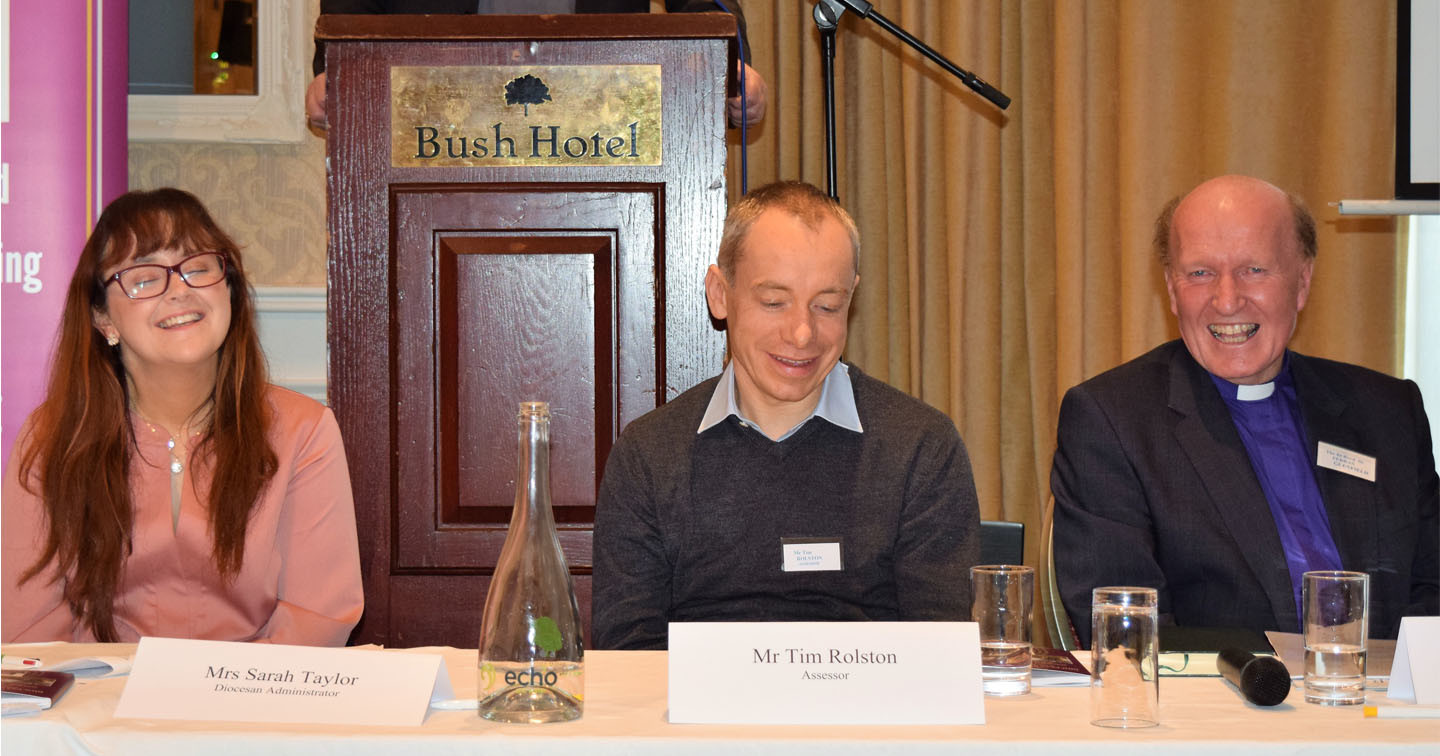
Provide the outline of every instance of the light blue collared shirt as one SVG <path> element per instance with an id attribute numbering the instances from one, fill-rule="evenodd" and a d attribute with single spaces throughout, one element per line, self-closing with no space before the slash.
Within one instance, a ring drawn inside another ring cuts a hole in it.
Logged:
<path id="1" fill-rule="evenodd" d="M 839 427 L 863 434 L 847 364 L 838 361 L 824 379 L 821 396 L 814 410 L 806 417 L 782 435 L 777 442 L 786 440 L 811 419 L 817 416 Z M 698 435 L 732 415 L 736 416 L 743 425 L 759 431 L 758 424 L 743 415 L 739 409 L 735 384 L 734 360 L 727 365 L 717 385 L 697 430 Z"/>

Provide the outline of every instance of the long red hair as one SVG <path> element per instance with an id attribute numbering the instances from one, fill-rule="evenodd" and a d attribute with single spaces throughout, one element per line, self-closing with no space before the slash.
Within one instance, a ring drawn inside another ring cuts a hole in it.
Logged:
<path id="1" fill-rule="evenodd" d="M 192 453 L 192 469 L 209 471 L 208 509 L 217 572 L 232 579 L 241 567 L 250 512 L 279 466 L 268 440 L 270 413 L 265 398 L 268 376 L 254 317 L 254 306 L 238 248 L 192 194 L 171 188 L 123 194 L 107 206 L 83 249 L 69 286 L 45 400 L 33 414 L 21 439 L 18 472 L 21 485 L 42 500 L 46 518 L 45 546 L 40 557 L 21 577 L 22 584 L 52 566 L 75 622 L 88 627 L 99 642 L 117 640 L 113 604 L 131 546 L 135 507 L 127 477 L 136 445 L 128 415 L 129 389 L 118 348 L 111 347 L 93 325 L 91 314 L 107 310 L 103 272 L 131 258 L 166 249 L 224 253 L 231 309 L 230 328 L 220 349 L 209 426 Z"/>

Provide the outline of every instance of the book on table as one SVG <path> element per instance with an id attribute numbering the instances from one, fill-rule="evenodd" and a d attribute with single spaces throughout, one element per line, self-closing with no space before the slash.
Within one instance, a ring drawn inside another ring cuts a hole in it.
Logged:
<path id="1" fill-rule="evenodd" d="M 68 672 L 28 668 L 24 669 L 7 669 L 0 673 L 0 680 L 3 684 L 3 696 L 0 700 L 0 709 L 6 715 L 29 713 L 49 709 L 73 684 L 75 676 Z"/>

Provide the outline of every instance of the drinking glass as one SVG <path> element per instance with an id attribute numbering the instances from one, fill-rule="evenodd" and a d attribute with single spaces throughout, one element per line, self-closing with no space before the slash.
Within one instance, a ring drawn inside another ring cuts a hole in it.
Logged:
<path id="1" fill-rule="evenodd" d="M 982 666 L 982 681 L 984 693 L 993 696 L 1021 695 L 1030 692 L 1032 643 L 1031 619 L 1034 591 L 1034 567 L 1014 565 L 981 565 L 970 568 L 973 592 L 972 619 L 979 626 Z"/>
<path id="2" fill-rule="evenodd" d="M 1365 696 L 1366 645 L 1368 630 L 1368 575 L 1360 572 L 1332 571 L 1312 571 L 1303 573 L 1302 582 L 1305 657 L 1304 688 L 1306 702 L 1326 705 L 1347 705 L 1364 703 Z"/>
<path id="3" fill-rule="evenodd" d="M 1091 724 L 1104 727 L 1133 728 L 1156 726 L 1159 722 L 1158 711 L 1158 595 L 1156 589 L 1122 586 L 1094 588 L 1092 595 Z"/>

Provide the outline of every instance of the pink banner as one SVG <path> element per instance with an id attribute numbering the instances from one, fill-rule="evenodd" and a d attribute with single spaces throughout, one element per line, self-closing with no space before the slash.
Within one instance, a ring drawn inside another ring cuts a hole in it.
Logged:
<path id="1" fill-rule="evenodd" d="M 0 289 L 0 427 L 6 465 L 17 430 L 43 396 L 59 318 L 76 258 L 103 206 L 127 188 L 126 125 L 128 53 L 126 0 L 0 0 L 3 11 L 4 57 L 0 99 L 0 213 L 0 239 L 3 285 Z"/>

